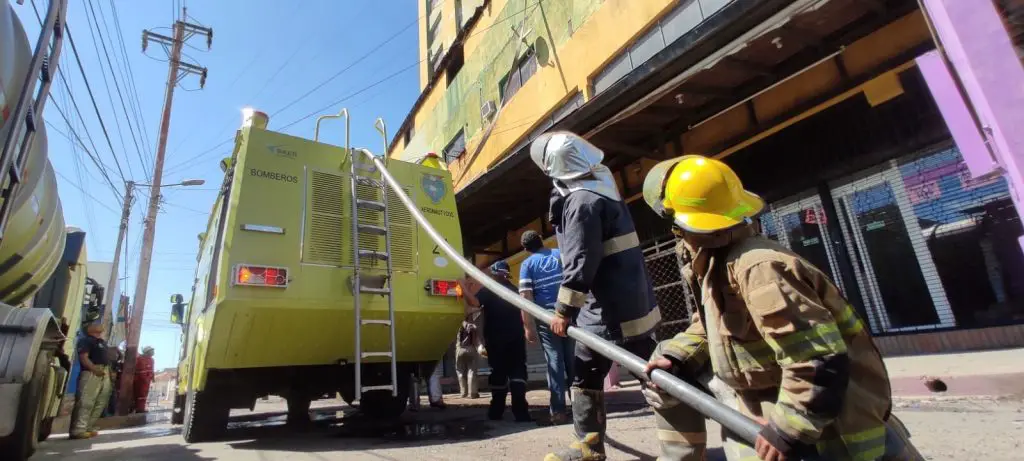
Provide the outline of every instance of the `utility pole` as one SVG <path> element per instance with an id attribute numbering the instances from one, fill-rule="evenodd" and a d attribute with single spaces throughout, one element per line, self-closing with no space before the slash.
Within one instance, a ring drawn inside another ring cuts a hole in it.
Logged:
<path id="1" fill-rule="evenodd" d="M 102 322 L 106 330 L 105 334 L 108 339 L 113 339 L 113 319 L 117 318 L 112 314 L 116 309 L 114 305 L 114 289 L 118 282 L 119 267 L 122 250 L 123 242 L 125 238 L 129 222 L 131 209 L 134 199 L 133 195 L 135 183 L 131 181 L 125 183 L 126 189 L 124 197 L 124 202 L 119 232 L 114 255 L 111 267 L 111 271 L 103 302 L 104 308 Z"/>
<path id="2" fill-rule="evenodd" d="M 174 91 L 179 81 L 186 76 L 191 74 L 200 75 L 200 87 L 204 86 L 207 73 L 207 68 L 181 62 L 181 53 L 184 42 L 197 35 L 205 35 L 208 47 L 212 46 L 213 32 L 211 28 L 187 22 L 187 9 L 183 7 L 181 18 L 173 24 L 173 37 L 168 37 L 147 30 L 143 32 L 143 52 L 150 41 L 161 44 L 169 54 L 169 66 L 162 117 L 147 213 L 144 223 L 143 240 L 134 297 L 134 306 L 127 335 L 125 358 L 120 386 L 117 413 L 126 414 L 132 406 L 135 362 L 137 357 L 145 306 L 155 233 L 155 226 L 160 200 L 161 185 Z"/>

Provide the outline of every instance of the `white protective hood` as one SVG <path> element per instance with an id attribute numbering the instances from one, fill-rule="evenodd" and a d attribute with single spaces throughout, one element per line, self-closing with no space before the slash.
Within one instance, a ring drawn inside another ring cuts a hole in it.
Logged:
<path id="1" fill-rule="evenodd" d="M 604 155 L 602 151 L 581 137 L 571 132 L 560 131 L 543 134 L 533 141 L 530 150 L 531 158 L 548 177 L 552 178 L 556 189 L 563 197 L 576 190 L 588 190 L 618 202 L 622 200 L 610 169 L 601 164 Z"/>

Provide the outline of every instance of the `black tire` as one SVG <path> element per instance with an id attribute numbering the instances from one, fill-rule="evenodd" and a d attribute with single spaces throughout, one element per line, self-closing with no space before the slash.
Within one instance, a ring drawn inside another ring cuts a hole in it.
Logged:
<path id="1" fill-rule="evenodd" d="M 37 356 L 31 381 L 22 389 L 15 424 L 15 430 L 11 435 L 0 439 L 0 453 L 4 454 L 5 458 L 18 461 L 26 460 L 34 454 L 38 446 L 39 441 L 40 427 L 43 417 L 41 409 L 46 408 L 42 405 L 48 385 L 50 362 L 50 352 L 40 351 Z"/>
<path id="2" fill-rule="evenodd" d="M 185 403 L 186 400 L 185 395 L 175 395 L 174 401 L 172 409 L 171 420 L 171 425 L 180 425 L 184 423 Z"/>
<path id="3" fill-rule="evenodd" d="M 398 389 L 397 396 L 393 396 L 390 390 L 386 390 L 366 392 L 361 396 L 359 404 L 360 411 L 365 415 L 372 418 L 383 419 L 393 419 L 397 418 L 404 413 L 407 407 L 409 395 L 409 376 L 402 374 L 398 380 Z"/>
<path id="4" fill-rule="evenodd" d="M 51 417 L 45 417 L 42 421 L 39 427 L 38 436 L 37 440 L 41 442 L 45 441 L 52 433 L 52 430 L 55 418 Z"/>
<path id="5" fill-rule="evenodd" d="M 182 433 L 186 443 L 196 443 L 214 440 L 222 435 L 226 430 L 230 409 L 222 400 L 218 400 L 216 395 L 209 395 L 209 391 L 191 391 L 187 394 L 184 418 L 184 427 Z"/>
<path id="6" fill-rule="evenodd" d="M 287 425 L 300 426 L 308 425 L 311 421 L 309 412 L 311 403 L 311 399 L 305 395 L 296 395 L 287 397 Z"/>

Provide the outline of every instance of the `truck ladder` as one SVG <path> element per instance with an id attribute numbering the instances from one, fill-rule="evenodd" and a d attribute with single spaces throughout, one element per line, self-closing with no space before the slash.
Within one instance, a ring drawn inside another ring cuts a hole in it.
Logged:
<path id="1" fill-rule="evenodd" d="M 14 211 L 12 207 L 23 181 L 28 157 L 35 137 L 41 128 L 42 122 L 41 115 L 48 97 L 50 88 L 57 70 L 57 65 L 62 49 L 67 0 L 52 0 L 42 23 L 34 54 L 31 59 L 19 98 L 9 120 L 12 125 L 7 137 L 2 140 L 2 149 L 0 153 L 0 230 L 0 240 L 3 239 L 10 216 Z M 10 8 L 6 1 L 0 7 Z M 31 94 L 36 88 L 36 94 L 34 100 Z M 40 82 L 37 89 L 35 85 L 37 78 Z"/>
<path id="2" fill-rule="evenodd" d="M 389 187 L 383 179 L 371 176 L 380 171 L 372 162 L 373 154 L 365 149 L 350 149 L 350 181 L 353 259 L 354 268 L 352 282 L 354 302 L 355 336 L 355 397 L 359 400 L 364 392 L 390 390 L 393 396 L 398 396 L 394 298 L 392 288 L 393 276 L 388 198 Z M 390 362 L 390 384 L 380 385 L 362 385 L 362 360 L 374 357 L 387 357 Z M 362 294 L 380 295 L 388 299 L 388 320 L 372 319 L 362 319 Z M 363 327 L 376 328 L 387 326 L 389 330 L 389 349 L 385 351 L 363 351 L 362 332 Z M 361 263 L 365 259 L 385 262 L 385 273 L 382 280 L 372 285 L 364 284 L 370 277 L 363 278 Z M 384 237 L 384 251 L 360 248 L 360 240 L 362 236 Z M 369 216 L 382 216 L 382 226 L 363 222 L 360 218 Z M 358 185 L 366 186 L 374 192 L 372 197 L 361 197 L 357 190 Z"/>

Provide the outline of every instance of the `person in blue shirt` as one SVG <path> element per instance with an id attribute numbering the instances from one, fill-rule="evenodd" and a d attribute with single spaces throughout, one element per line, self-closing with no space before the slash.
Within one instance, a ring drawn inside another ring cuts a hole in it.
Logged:
<path id="1" fill-rule="evenodd" d="M 541 322 L 537 322 L 524 312 L 523 317 L 527 341 L 534 344 L 539 336 L 547 364 L 547 379 L 550 392 L 550 407 L 552 424 L 563 424 L 570 420 L 566 405 L 567 386 L 572 383 L 575 341 L 567 337 L 555 335 L 547 325 Z M 521 240 L 524 249 L 531 253 L 523 262 L 520 269 L 519 292 L 525 298 L 549 310 L 554 310 L 562 278 L 562 265 L 559 249 L 546 248 L 539 233 L 531 229 L 523 233 Z"/>

